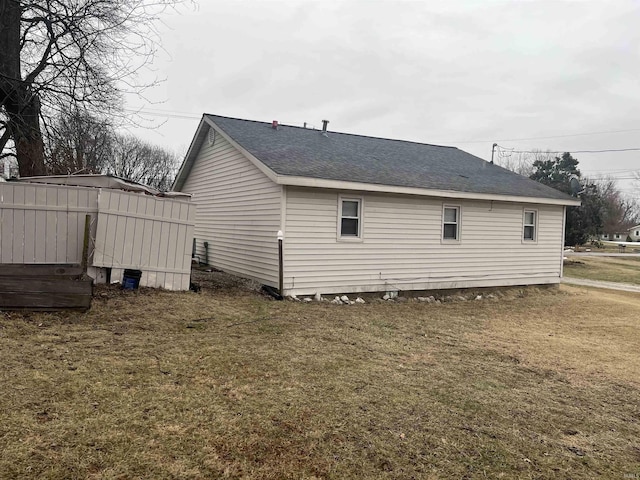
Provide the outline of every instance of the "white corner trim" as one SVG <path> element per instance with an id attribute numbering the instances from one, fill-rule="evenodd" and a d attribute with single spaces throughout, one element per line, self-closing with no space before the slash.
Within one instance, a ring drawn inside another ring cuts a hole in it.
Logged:
<path id="1" fill-rule="evenodd" d="M 281 185 L 281 198 L 280 221 L 280 231 L 286 236 L 287 201 L 287 190 L 286 185 Z"/>

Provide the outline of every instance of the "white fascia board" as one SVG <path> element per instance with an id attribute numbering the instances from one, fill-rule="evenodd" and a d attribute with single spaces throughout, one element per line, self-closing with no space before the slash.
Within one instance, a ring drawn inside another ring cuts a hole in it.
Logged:
<path id="1" fill-rule="evenodd" d="M 557 205 L 580 206 L 581 204 L 580 200 L 567 200 L 509 195 L 491 194 L 478 193 L 443 190 L 425 189 L 413 187 L 407 187 L 377 184 L 363 183 L 294 176 L 287 176 L 279 175 L 275 180 L 277 184 L 296 186 L 322 188 L 341 190 L 352 190 L 413 195 L 448 198 L 482 200 L 523 203 Z"/>
<path id="2" fill-rule="evenodd" d="M 210 119 L 205 114 L 204 121 L 220 135 L 228 141 L 233 147 L 239 151 L 273 182 L 278 184 L 278 175 L 239 144 L 228 135 Z"/>
<path id="3" fill-rule="evenodd" d="M 203 133 L 203 128 L 208 128 L 204 121 L 204 115 L 200 122 L 187 152 L 176 176 L 171 189 L 174 192 L 179 183 L 180 183 L 178 191 L 181 191 L 184 181 L 183 175 L 188 175 L 196 156 L 198 152 L 196 150 L 200 149 L 202 142 L 197 141 Z"/>

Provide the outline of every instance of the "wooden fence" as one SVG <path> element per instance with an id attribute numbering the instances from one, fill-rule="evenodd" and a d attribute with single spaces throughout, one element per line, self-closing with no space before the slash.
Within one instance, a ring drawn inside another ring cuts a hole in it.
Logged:
<path id="1" fill-rule="evenodd" d="M 3 182 L 0 186 L 0 264 L 80 264 L 82 256 L 85 215 L 91 215 L 89 255 L 89 274 L 95 277 L 103 277 L 103 270 L 110 269 L 112 281 L 120 281 L 125 268 L 142 270 L 141 286 L 161 287 L 172 290 L 185 290 L 189 288 L 191 253 L 195 207 L 192 203 L 181 199 L 163 198 L 116 190 L 56 185 Z"/>

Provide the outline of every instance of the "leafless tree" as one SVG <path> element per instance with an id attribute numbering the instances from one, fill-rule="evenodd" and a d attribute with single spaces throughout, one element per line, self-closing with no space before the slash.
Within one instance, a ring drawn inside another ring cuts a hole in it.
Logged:
<path id="1" fill-rule="evenodd" d="M 635 198 L 629 196 L 625 196 L 620 190 L 614 177 L 606 177 L 594 181 L 592 183 L 596 185 L 603 202 L 603 210 L 602 214 L 603 222 L 603 233 L 611 235 L 617 233 L 624 232 L 640 222 L 640 206 L 638 202 Z"/>
<path id="2" fill-rule="evenodd" d="M 553 160 L 557 154 L 549 151 L 535 150 L 528 152 L 516 151 L 498 146 L 494 161 L 497 165 L 524 176 L 530 177 L 535 170 L 533 165 L 535 161 L 539 161 Z"/>
<path id="3" fill-rule="evenodd" d="M 162 191 L 167 191 L 171 188 L 178 164 L 178 156 L 160 147 L 150 144 L 130 135 L 117 135 L 112 139 L 110 154 L 104 167 L 103 172 L 155 187 Z"/>
<path id="4" fill-rule="evenodd" d="M 114 134 L 112 126 L 83 110 L 75 109 L 60 114 L 53 122 L 49 124 L 45 138 L 45 161 L 47 169 L 47 173 L 55 175 L 81 173 L 101 173 L 104 169 L 111 152 Z"/>
<path id="5" fill-rule="evenodd" d="M 41 122 L 69 105 L 109 116 L 120 109 L 122 90 L 141 93 L 148 85 L 138 84 L 137 72 L 151 61 L 159 44 L 159 36 L 154 26 L 162 11 L 182 0 L 0 0 L 0 156 L 16 156 L 21 176 L 45 174 L 45 156 Z"/>
<path id="6" fill-rule="evenodd" d="M 110 174 L 152 186 L 164 191 L 170 189 L 178 163 L 178 156 L 167 149 L 151 144 L 131 135 L 124 135 L 117 132 L 114 126 L 107 124 L 83 110 L 73 110 L 60 115 L 48 126 L 45 137 L 45 163 L 49 174 L 66 175 L 81 173 Z"/>

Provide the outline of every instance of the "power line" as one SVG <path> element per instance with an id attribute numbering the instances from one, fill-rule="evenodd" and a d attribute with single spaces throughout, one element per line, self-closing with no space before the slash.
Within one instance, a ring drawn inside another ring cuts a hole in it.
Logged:
<path id="1" fill-rule="evenodd" d="M 565 138 L 580 136 L 599 135 L 631 132 L 640 131 L 640 128 L 626 129 L 604 131 L 567 134 L 547 136 L 517 138 L 486 140 L 472 140 L 464 141 L 442 142 L 445 143 L 461 144 L 470 143 L 486 143 L 500 141 L 515 141 L 538 140 L 544 139 Z M 136 110 L 136 109 L 125 108 L 124 110 L 133 113 L 137 113 L 160 116 L 171 118 L 198 119 L 203 115 L 187 112 L 180 112 L 168 110 L 157 110 L 146 108 Z M 582 151 L 574 153 L 598 153 L 601 151 Z M 525 153 L 536 153 L 534 152 L 522 152 Z M 634 150 L 640 150 L 640 149 L 632 149 Z M 559 151 L 552 153 L 559 153 Z"/>
<path id="2" fill-rule="evenodd" d="M 578 150 L 566 149 L 554 151 L 552 150 L 517 150 L 505 147 L 498 145 L 498 147 L 511 153 L 530 153 L 534 154 L 557 153 L 563 153 L 567 152 L 574 153 L 598 153 L 617 152 L 640 151 L 640 147 L 617 149 L 588 150 Z"/>
<path id="3" fill-rule="evenodd" d="M 601 170 L 586 170 L 584 169 L 581 171 L 586 172 L 590 172 L 594 174 L 603 173 L 622 173 L 637 172 L 640 168 L 625 168 L 621 169 Z"/>
<path id="4" fill-rule="evenodd" d="M 142 115 L 159 116 L 168 118 L 185 119 L 191 120 L 196 119 L 200 119 L 201 115 L 168 111 L 151 111 L 147 109 L 134 109 L 126 108 L 122 110 L 129 112 Z"/>
<path id="5" fill-rule="evenodd" d="M 640 127 L 635 129 L 627 129 L 607 131 L 579 133 L 536 137 L 518 138 L 490 140 L 477 140 L 467 141 L 445 142 L 446 143 L 464 144 L 467 143 L 489 143 L 497 141 L 515 141 L 538 140 L 546 139 L 563 138 L 582 136 L 599 135 L 631 132 L 640 131 Z"/>

